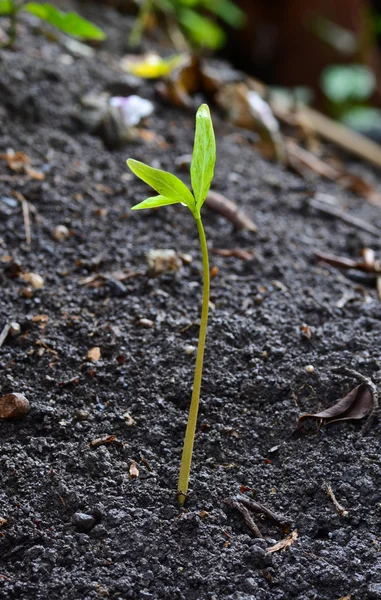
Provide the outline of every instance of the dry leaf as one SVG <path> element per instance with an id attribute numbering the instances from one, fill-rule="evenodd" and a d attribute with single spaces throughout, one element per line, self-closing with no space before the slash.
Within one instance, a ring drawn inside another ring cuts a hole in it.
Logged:
<path id="1" fill-rule="evenodd" d="M 7 519 L 6 519 L 2 517 L 0 517 L 0 527 L 1 527 L 7 524 Z"/>
<path id="2" fill-rule="evenodd" d="M 271 553 L 276 552 L 282 550 L 284 550 L 294 544 L 298 538 L 298 531 L 295 529 L 292 533 L 282 540 L 273 546 L 267 549 L 266 553 Z"/>
<path id="3" fill-rule="evenodd" d="M 181 60 L 164 81 L 157 84 L 157 89 L 160 94 L 166 101 L 181 107 L 191 108 L 193 103 L 191 96 L 198 92 L 202 89 L 202 75 L 200 67 L 200 62 L 199 57 L 183 55 Z"/>
<path id="4" fill-rule="evenodd" d="M 94 347 L 90 349 L 87 354 L 87 358 L 88 358 L 93 361 L 96 362 L 100 359 L 101 355 L 101 352 L 100 347 Z"/>
<path id="5" fill-rule="evenodd" d="M 372 391 L 366 383 L 362 383 L 349 392 L 345 397 L 339 400 L 332 406 L 316 414 L 304 414 L 299 417 L 298 424 L 303 432 L 302 422 L 308 419 L 316 419 L 321 422 L 321 427 L 337 421 L 352 420 L 358 420 L 363 418 L 370 413 L 374 405 L 374 400 Z"/>
<path id="6" fill-rule="evenodd" d="M 129 469 L 129 473 L 131 478 L 135 478 L 139 477 L 139 470 L 136 465 L 136 461 L 133 461 Z"/>
<path id="7" fill-rule="evenodd" d="M 238 207 L 234 202 L 228 199 L 220 193 L 210 190 L 206 200 L 206 205 L 212 210 L 223 216 L 232 223 L 238 229 L 246 229 L 253 232 L 257 232 L 257 228 L 254 222 L 241 210 Z"/>

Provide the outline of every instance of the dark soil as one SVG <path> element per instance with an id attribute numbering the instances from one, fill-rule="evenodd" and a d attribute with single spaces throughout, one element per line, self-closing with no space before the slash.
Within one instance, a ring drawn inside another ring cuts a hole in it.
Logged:
<path id="1" fill-rule="evenodd" d="M 94 58 L 72 58 L 62 45 L 33 34 L 26 21 L 14 50 L 0 52 L 1 123 L 0 152 L 10 148 L 27 153 L 45 174 L 44 182 L 14 173 L 0 160 L 1 329 L 9 320 L 20 323 L 21 335 L 8 336 L 1 349 L 1 395 L 14 391 L 25 394 L 32 405 L 29 415 L 20 421 L 0 423 L 0 517 L 7 520 L 0 533 L 0 596 L 4 599 L 128 599 L 335 600 L 341 597 L 381 599 L 381 563 L 380 424 L 377 417 L 366 437 L 361 435 L 361 423 L 343 422 L 308 436 L 293 436 L 298 415 L 327 407 L 359 383 L 354 377 L 335 374 L 332 368 L 345 364 L 380 384 L 381 304 L 374 289 L 363 290 L 337 270 L 317 265 L 313 249 L 354 257 L 365 246 L 381 251 L 380 239 L 306 208 L 306 183 L 283 168 L 267 161 L 213 110 L 219 152 L 214 188 L 234 200 L 258 223 L 258 234 L 234 231 L 228 221 L 205 208 L 204 219 L 209 247 L 254 250 L 252 261 L 210 256 L 219 273 L 212 281 L 212 301 L 199 422 L 187 511 L 180 510 L 176 500 L 177 475 L 191 392 L 194 358 L 184 352 L 185 345 L 196 345 L 201 297 L 201 262 L 195 225 L 184 207 L 132 213 L 128 209 L 146 195 L 146 187 L 127 173 L 125 159 L 130 156 L 173 170 L 176 157 L 192 150 L 194 115 L 160 103 L 151 83 L 140 83 L 137 92 L 155 102 L 155 112 L 145 125 L 166 141 L 166 150 L 156 141 L 136 143 L 119 151 L 108 151 L 100 138 L 85 133 L 74 118 L 82 95 L 126 80 L 106 50 L 97 51 Z M 287 535 L 265 521 L 257 521 L 265 539 L 255 539 L 240 514 L 222 503 L 238 493 L 242 485 L 252 489 L 246 495 L 291 518 L 300 538 L 288 549 L 267 555 L 266 550 Z M 178 271 L 151 278 L 147 273 L 146 253 L 153 248 L 173 248 L 194 258 Z M 318 181 L 317 190 L 340 197 L 350 211 L 370 223 L 381 226 L 381 210 L 333 185 Z M 112 39 L 112 50 L 123 54 L 129 22 L 110 10 L 97 17 Z M 39 213 L 32 217 L 32 249 L 26 248 L 22 210 L 13 192 L 21 192 Z M 98 271 L 104 274 L 130 269 L 135 275 L 121 284 L 112 279 L 96 289 L 80 281 Z M 44 277 L 45 286 L 26 299 L 22 292 L 27 284 L 17 275 L 17 264 Z M 321 486 L 327 480 L 349 516 L 341 517 Z M 57 225 L 67 225 L 71 236 L 61 243 L 51 236 Z M 91 448 L 92 439 L 115 435 L 116 442 Z M 86 358 L 90 347 L 101 348 L 101 358 L 96 364 Z M 354 296 L 342 309 L 335 306 L 346 291 Z M 309 342 L 299 330 L 305 322 L 313 333 Z M 129 468 L 136 461 L 140 477 L 130 479 Z M 351 164 L 372 179 L 377 177 L 361 164 Z M 138 324 L 141 317 L 155 322 L 149 330 Z M 137 424 L 126 423 L 126 411 Z"/>

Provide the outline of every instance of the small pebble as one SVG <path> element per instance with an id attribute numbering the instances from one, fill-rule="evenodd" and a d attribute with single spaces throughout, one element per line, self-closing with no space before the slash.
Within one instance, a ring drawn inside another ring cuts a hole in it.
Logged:
<path id="1" fill-rule="evenodd" d="M 23 273 L 22 277 L 26 282 L 30 284 L 32 288 L 37 289 L 41 289 L 44 285 L 44 281 L 42 277 L 39 274 L 31 272 Z"/>
<path id="2" fill-rule="evenodd" d="M 20 334 L 21 330 L 21 327 L 19 323 L 15 322 L 11 322 L 10 325 L 10 333 L 15 336 Z"/>
<path id="3" fill-rule="evenodd" d="M 74 514 L 72 518 L 72 522 L 75 526 L 78 531 L 82 533 L 86 533 L 90 531 L 95 526 L 96 522 L 95 518 L 91 515 L 84 513 L 79 512 Z"/>
<path id="4" fill-rule="evenodd" d="M 88 419 L 90 415 L 90 413 L 88 410 L 84 409 L 78 409 L 75 414 L 76 418 L 80 420 L 80 421 L 84 421 Z"/>
<path id="5" fill-rule="evenodd" d="M 55 241 L 61 242 L 65 240 L 69 237 L 70 233 L 67 227 L 63 225 L 58 225 L 54 228 L 52 236 Z"/>
<path id="6" fill-rule="evenodd" d="M 0 418 L 7 419 L 16 419 L 24 417 L 28 413 L 30 409 L 30 403 L 24 395 L 17 393 L 10 393 L 0 398 Z"/>
<path id="7" fill-rule="evenodd" d="M 315 369 L 313 365 L 308 365 L 305 367 L 305 371 L 308 373 L 314 373 Z"/>
<path id="8" fill-rule="evenodd" d="M 151 320 L 145 318 L 141 318 L 139 321 L 139 325 L 145 328 L 151 328 L 154 326 L 154 322 Z"/>
<path id="9" fill-rule="evenodd" d="M 185 344 L 184 349 L 185 354 L 190 355 L 191 355 L 195 352 L 196 348 L 195 346 L 190 345 L 186 345 Z"/>

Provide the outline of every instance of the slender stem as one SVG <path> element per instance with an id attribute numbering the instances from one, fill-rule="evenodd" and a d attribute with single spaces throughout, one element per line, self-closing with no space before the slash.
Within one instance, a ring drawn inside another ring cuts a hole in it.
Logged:
<path id="1" fill-rule="evenodd" d="M 152 9 L 152 0 L 142 0 L 141 4 L 132 29 L 129 38 L 128 43 L 130 47 L 135 47 L 139 45 L 146 23 L 146 19 L 148 15 Z"/>
<path id="2" fill-rule="evenodd" d="M 208 319 L 210 288 L 209 261 L 206 239 L 201 217 L 198 214 L 195 218 L 198 230 L 202 255 L 203 271 L 203 295 L 201 319 L 193 387 L 192 396 L 181 461 L 178 486 L 178 497 L 180 504 L 184 504 L 187 496 L 194 441 L 200 397 L 204 354 Z"/>

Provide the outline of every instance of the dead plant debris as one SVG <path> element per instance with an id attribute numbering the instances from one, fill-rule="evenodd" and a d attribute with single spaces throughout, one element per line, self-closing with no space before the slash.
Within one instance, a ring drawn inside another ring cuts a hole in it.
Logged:
<path id="1" fill-rule="evenodd" d="M 242 210 L 238 208 L 237 204 L 227 198 L 220 193 L 210 190 L 206 200 L 206 204 L 210 209 L 219 214 L 228 220 L 238 229 L 246 229 L 253 232 L 257 232 L 257 227 L 252 219 L 245 214 Z"/>
<path id="2" fill-rule="evenodd" d="M 271 547 L 267 548 L 266 552 L 269 553 L 273 553 L 279 551 L 284 551 L 296 542 L 298 538 L 298 532 L 296 528 L 294 531 L 285 538 Z"/>
<path id="3" fill-rule="evenodd" d="M 259 538 L 263 537 L 254 519 L 253 515 L 257 515 L 261 520 L 266 519 L 271 523 L 284 530 L 288 530 L 293 520 L 281 514 L 276 514 L 273 510 L 241 494 L 240 494 L 232 498 L 228 498 L 223 501 L 225 505 L 238 510 L 242 515 L 246 524 L 255 537 Z"/>

